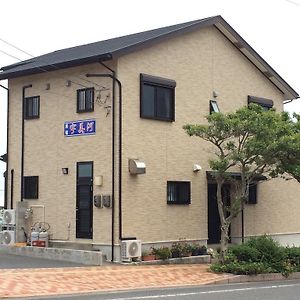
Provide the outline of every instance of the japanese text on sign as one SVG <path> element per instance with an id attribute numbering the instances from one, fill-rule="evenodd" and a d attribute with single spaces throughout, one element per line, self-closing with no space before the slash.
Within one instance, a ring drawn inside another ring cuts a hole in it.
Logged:
<path id="1" fill-rule="evenodd" d="M 82 120 L 78 121 L 69 121 L 64 123 L 64 135 L 67 136 L 73 136 L 90 135 L 94 135 L 96 132 L 96 120 Z"/>

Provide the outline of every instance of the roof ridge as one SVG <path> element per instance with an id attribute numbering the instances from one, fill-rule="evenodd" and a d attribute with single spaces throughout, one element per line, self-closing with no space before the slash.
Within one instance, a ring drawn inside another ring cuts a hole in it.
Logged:
<path id="1" fill-rule="evenodd" d="M 2 67 L 1 70 L 5 71 L 23 65 L 36 61 L 44 56 L 51 54 L 58 53 L 63 51 L 75 49 L 80 47 L 84 47 L 92 45 L 96 45 L 97 43 L 104 42 L 113 41 L 124 38 L 135 36 L 133 35 L 145 34 L 161 30 L 167 30 L 169 27 L 170 29 L 176 26 L 176 29 L 170 31 L 170 33 L 183 29 L 182 27 L 181 28 L 177 28 L 177 27 L 183 26 L 186 28 L 204 21 L 218 17 L 220 17 L 220 15 L 216 16 L 214 16 L 181 23 L 161 27 L 147 30 L 115 37 L 94 42 L 92 42 L 75 46 L 68 47 L 57 50 L 56 50 L 39 55 L 7 66 Z M 165 33 L 164 33 L 157 35 L 160 36 L 165 35 Z M 150 39 L 146 39 L 146 40 L 150 40 L 153 38 L 148 38 Z M 122 47 L 118 48 L 122 50 Z M 45 63 L 47 63 L 46 60 Z"/>

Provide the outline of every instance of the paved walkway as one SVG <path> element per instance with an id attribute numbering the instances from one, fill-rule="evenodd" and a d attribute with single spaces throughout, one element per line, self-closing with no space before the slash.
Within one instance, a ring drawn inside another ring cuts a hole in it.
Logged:
<path id="1" fill-rule="evenodd" d="M 43 296 L 97 292 L 113 291 L 122 290 L 149 288 L 197 285 L 213 283 L 233 276 L 208 272 L 208 265 L 177 265 L 151 266 L 131 265 L 127 266 L 119 265 L 111 265 L 113 266 L 91 267 L 59 268 L 43 269 L 11 269 L 1 270 L 0 279 L 0 298 L 17 297 Z"/>

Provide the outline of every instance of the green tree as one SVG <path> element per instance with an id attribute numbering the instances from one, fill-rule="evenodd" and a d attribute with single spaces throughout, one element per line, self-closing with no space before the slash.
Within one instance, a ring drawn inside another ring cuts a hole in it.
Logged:
<path id="1" fill-rule="evenodd" d="M 213 113 L 207 117 L 208 125 L 194 125 L 188 124 L 183 127 L 188 135 L 199 137 L 213 145 L 215 157 L 209 160 L 210 168 L 214 171 L 214 175 L 217 186 L 217 198 L 218 210 L 220 218 L 221 242 L 221 258 L 223 258 L 228 246 L 229 236 L 229 228 L 232 221 L 241 211 L 244 203 L 248 200 L 249 185 L 256 182 L 264 176 L 268 178 L 280 176 L 286 176 L 287 173 L 299 181 L 300 179 L 300 134 L 299 117 L 296 116 L 296 123 L 291 119 L 287 113 L 276 113 L 274 109 L 269 110 L 265 110 L 257 104 L 252 104 L 248 107 L 244 107 L 233 113 Z M 231 202 L 230 207 L 226 206 L 222 198 L 222 187 L 225 182 L 230 182 L 233 192 L 231 195 Z M 229 173 L 232 171 L 240 173 L 240 179 L 232 178 Z"/>

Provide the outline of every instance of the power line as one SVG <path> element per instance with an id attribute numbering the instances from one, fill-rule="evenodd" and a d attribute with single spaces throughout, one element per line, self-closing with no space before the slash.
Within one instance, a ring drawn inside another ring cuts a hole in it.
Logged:
<path id="1" fill-rule="evenodd" d="M 22 62 L 23 60 L 6 52 L 0 49 L 0 53 L 1 51 L 2 53 L 7 55 L 13 58 L 14 58 L 19 61 Z M 65 79 L 63 80 L 68 80 L 73 83 L 82 87 L 88 88 L 88 87 L 84 85 L 71 80 L 67 79 L 63 77 L 56 77 L 58 78 Z M 44 72 L 49 72 L 49 71 L 41 67 L 36 67 L 39 69 Z"/>
<path id="2" fill-rule="evenodd" d="M 32 58 L 35 58 L 35 56 L 22 49 L 15 45 L 1 38 L 0 39 L 1 41 L 6 44 L 23 53 L 24 53 Z M 83 78 L 79 76 L 73 76 L 78 78 L 80 78 L 79 79 L 92 84 L 105 88 L 97 83 L 94 82 L 90 80 Z M 0 50 L 3 53 L 22 62 L 23 60 L 8 53 L 2 50 Z M 46 61 L 41 60 L 44 62 L 58 70 L 62 70 L 59 67 Z M 83 87 L 88 88 L 87 86 L 80 84 L 70 80 L 73 83 Z M 43 71 L 44 72 L 49 72 L 49 70 L 47 70 L 41 67 L 36 67 L 39 69 Z M 61 78 L 65 79 L 67 78 L 59 77 L 57 78 Z"/>
<path id="3" fill-rule="evenodd" d="M 27 54 L 27 55 L 32 57 L 33 56 L 29 53 L 16 46 L 1 38 L 0 37 L 0 41 L 1 41 L 10 46 L 18 50 L 19 51 L 24 53 Z"/>
<path id="4" fill-rule="evenodd" d="M 81 87 L 88 88 L 88 87 L 84 85 L 68 79 L 63 77 L 56 77 L 67 81 L 69 81 Z M 48 93 L 66 98 L 72 99 L 73 101 L 73 98 L 65 95 L 54 92 L 47 90 Z M 106 90 L 108 90 L 109 89 L 92 81 L 86 80 L 87 81 L 100 87 L 101 89 L 99 90 L 100 92 Z M 0 52 L 9 56 L 19 61 L 23 61 L 21 59 L 10 54 L 0 49 Z M 49 71 L 39 67 L 39 69 L 45 72 L 49 72 Z M 45 91 L 40 89 L 36 89 L 36 91 L 38 91 L 44 93 Z M 83 79 L 81 78 L 79 77 L 79 79 Z M 1 37 L 0 39 L 2 40 Z"/>
<path id="5" fill-rule="evenodd" d="M 8 56 L 17 60 L 18 60 L 22 61 L 17 57 L 12 55 L 0 49 L 0 52 Z"/>
<path id="6" fill-rule="evenodd" d="M 22 62 L 23 60 L 15 56 L 14 56 L 11 54 L 0 49 L 0 52 L 19 61 Z M 58 78 L 65 79 L 63 80 L 68 80 L 73 83 L 81 87 L 88 88 L 88 87 L 80 83 L 78 83 L 72 80 L 66 79 L 68 78 L 60 77 L 56 77 Z M 50 72 L 50 71 L 45 69 L 41 67 L 36 67 L 40 70 L 44 72 Z M 88 80 L 86 80 L 77 76 L 73 76 L 76 77 L 77 77 L 82 80 L 88 81 Z M 60 68 L 56 66 L 55 66 L 59 71 L 60 69 Z M 99 86 L 99 84 L 95 83 L 94 84 Z M 89 81 L 90 83 L 94 83 L 90 81 Z"/>
<path id="7" fill-rule="evenodd" d="M 291 3 L 300 7 L 300 3 L 290 0 L 284 0 L 287 2 Z"/>

